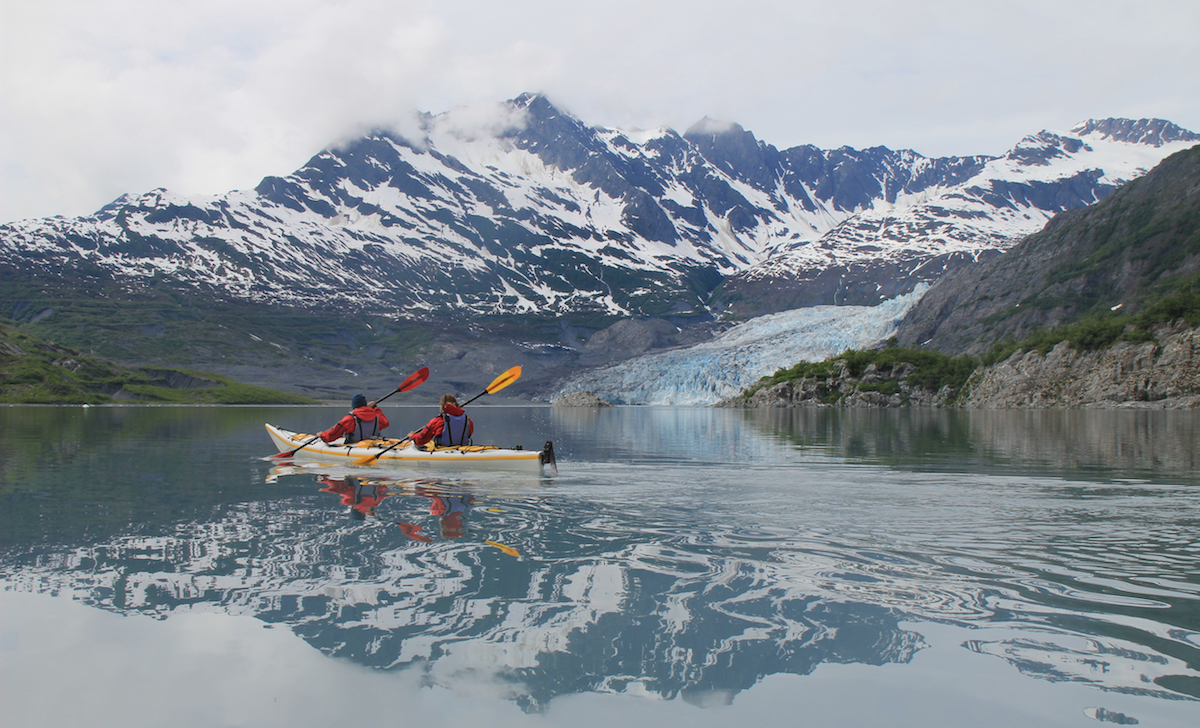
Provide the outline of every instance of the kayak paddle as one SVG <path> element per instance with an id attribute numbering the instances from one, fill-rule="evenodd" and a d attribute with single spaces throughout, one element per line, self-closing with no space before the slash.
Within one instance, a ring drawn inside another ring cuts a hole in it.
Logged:
<path id="1" fill-rule="evenodd" d="M 394 394 L 408 391 L 413 389 L 425 382 L 428 378 L 430 374 L 428 367 L 423 367 L 408 377 L 393 391 L 376 401 L 376 405 Z M 270 457 L 277 459 L 283 459 L 291 457 L 297 452 L 318 439 L 321 436 L 318 434 L 306 441 L 298 447 L 286 453 L 280 453 Z"/>
<path id="2" fill-rule="evenodd" d="M 460 407 L 463 407 L 481 396 L 499 391 L 514 382 L 521 376 L 522 370 L 520 366 L 515 366 L 502 374 L 492 381 L 484 391 L 468 400 Z M 351 464 L 357 466 L 370 464 L 387 452 L 406 443 L 412 441 L 407 437 L 374 455 L 365 457 L 355 460 Z"/>
<path id="3" fill-rule="evenodd" d="M 500 390 L 506 387 L 517 380 L 522 375 L 522 369 L 519 365 L 508 370 L 492 381 L 484 391 L 468 400 L 459 407 L 464 407 L 485 394 L 490 394 Z"/>

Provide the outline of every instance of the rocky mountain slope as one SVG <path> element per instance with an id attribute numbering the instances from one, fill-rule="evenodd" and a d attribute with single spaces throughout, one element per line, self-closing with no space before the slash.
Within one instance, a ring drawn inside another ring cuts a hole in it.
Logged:
<path id="1" fill-rule="evenodd" d="M 184 196 L 161 190 L 120 198 L 88 218 L 26 220 L 0 226 L 0 267 L 20 277 L 83 276 L 141 287 L 164 281 L 249 302 L 432 319 L 531 314 L 585 322 L 631 316 L 747 316 L 820 303 L 873 303 L 938 278 L 958 261 L 984 259 L 1039 228 L 1056 212 L 1089 205 L 1199 136 L 1162 120 L 1089 121 L 1066 133 L 1041 132 L 1025 139 L 1003 157 L 974 156 L 931 159 L 910 151 L 796 148 L 778 150 L 737 126 L 704 120 L 682 134 L 669 129 L 633 132 L 587 126 L 539 96 L 525 95 L 491 109 L 459 111 L 421 118 L 419 134 L 379 130 L 319 153 L 293 175 L 266 178 L 254 189 L 213 196 Z"/>
<path id="2" fill-rule="evenodd" d="M 1101 351 L 1079 351 L 1064 341 L 1045 354 L 1035 350 L 1014 352 L 1006 361 L 978 369 L 961 404 L 966 408 L 1127 407 L 1174 409 L 1200 409 L 1200 329 L 1180 327 L 1159 330 L 1158 340 L 1138 343 L 1123 341 Z"/>
<path id="3" fill-rule="evenodd" d="M 1060 325 L 1086 316 L 1111 313 L 1134 314 L 1172 292 L 1195 290 L 1200 282 L 1200 145 L 1170 156 L 1148 174 L 1122 188 L 1100 205 L 1057 215 L 1044 230 L 1027 238 L 1002 258 L 948 273 L 906 315 L 897 334 L 900 344 L 919 345 L 954 353 L 981 353 L 1001 339 L 1020 340 L 1038 328 Z"/>

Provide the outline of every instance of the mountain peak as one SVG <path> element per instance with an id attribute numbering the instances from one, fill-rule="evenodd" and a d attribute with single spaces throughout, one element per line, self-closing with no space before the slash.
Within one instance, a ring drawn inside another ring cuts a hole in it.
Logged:
<path id="1" fill-rule="evenodd" d="M 746 130 L 737 123 L 716 120 L 706 116 L 686 130 L 684 137 L 688 139 L 699 136 L 710 136 L 714 137 L 723 135 L 744 134 Z"/>
<path id="2" fill-rule="evenodd" d="M 539 101 L 548 103 L 546 96 L 540 93 L 535 93 L 523 92 L 509 102 L 516 106 L 523 107 L 527 107 Z"/>
<path id="3" fill-rule="evenodd" d="M 557 107 L 547 96 L 541 93 L 527 93 L 521 94 L 508 103 L 514 108 L 526 112 L 535 117 L 550 118 L 561 115 L 572 116 Z"/>
<path id="4" fill-rule="evenodd" d="M 1080 123 L 1071 129 L 1071 133 L 1081 137 L 1092 136 L 1120 142 L 1143 144 L 1158 147 L 1174 142 L 1200 141 L 1200 135 L 1185 129 L 1171 122 L 1161 119 L 1147 119 L 1107 118 L 1105 119 L 1090 119 Z"/>

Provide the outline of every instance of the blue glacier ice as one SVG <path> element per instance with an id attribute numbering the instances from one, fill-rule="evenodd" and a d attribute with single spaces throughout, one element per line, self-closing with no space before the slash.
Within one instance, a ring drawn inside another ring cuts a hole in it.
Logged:
<path id="1" fill-rule="evenodd" d="M 923 284 L 911 293 L 871 306 L 816 306 L 757 317 L 727 330 L 710 341 L 695 346 L 651 354 L 584 373 L 566 381 L 551 398 L 588 390 L 602 399 L 617 404 L 704 406 L 740 393 L 763 377 L 804 360 L 816 362 L 850 349 L 867 347 L 892 335 L 905 314 L 929 288 Z"/>

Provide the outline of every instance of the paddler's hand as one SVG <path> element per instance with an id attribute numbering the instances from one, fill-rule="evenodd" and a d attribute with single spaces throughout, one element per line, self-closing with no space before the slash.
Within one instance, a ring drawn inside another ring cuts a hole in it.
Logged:
<path id="1" fill-rule="evenodd" d="M 371 401 L 367 404 L 368 408 L 376 409 L 376 403 L 375 401 Z"/>

